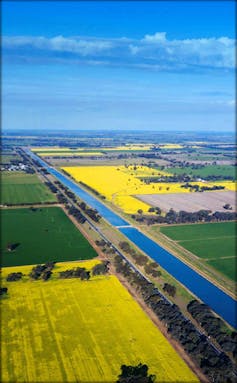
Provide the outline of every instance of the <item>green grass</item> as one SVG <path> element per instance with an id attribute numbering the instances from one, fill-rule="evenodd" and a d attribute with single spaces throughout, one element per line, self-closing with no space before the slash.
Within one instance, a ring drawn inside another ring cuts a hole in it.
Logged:
<path id="1" fill-rule="evenodd" d="M 60 262 L 64 261 L 84 259 L 89 259 L 97 256 L 95 251 L 88 242 L 73 224 L 65 214 L 61 208 L 55 207 L 41 208 L 33 212 L 30 208 L 1 210 L 1 263 L 3 267 L 7 266 L 24 265 L 42 263 L 50 261 L 56 261 Z M 18 244 L 15 250 L 11 251 L 6 250 L 9 243 L 14 244 Z"/>
<path id="2" fill-rule="evenodd" d="M 1 153 L 0 156 L 0 163 L 3 164 L 10 164 L 11 162 L 11 160 L 16 160 L 20 161 L 20 159 L 21 159 L 19 155 L 15 154 L 9 154 L 11 153 L 5 154 L 6 153 Z"/>
<path id="3" fill-rule="evenodd" d="M 35 174 L 28 174 L 21 172 L 3 172 L 1 179 L 1 204 L 16 204 L 33 203 L 52 202 L 56 202 L 57 200 L 55 196 L 39 179 Z"/>
<path id="4" fill-rule="evenodd" d="M 234 281 L 235 277 L 235 269 L 234 265 L 236 261 L 236 222 L 225 222 L 223 223 L 194 224 L 165 227 L 161 227 L 160 231 L 171 239 L 176 241 L 187 250 L 201 258 L 205 259 L 207 263 Z"/>
<path id="5" fill-rule="evenodd" d="M 235 257 L 227 259 L 228 258 L 222 259 L 218 259 L 208 260 L 207 263 L 211 266 L 220 271 L 224 274 L 228 276 L 231 280 L 236 281 L 236 276 L 237 268 L 236 266 L 237 262 L 237 258 Z"/>
<path id="6" fill-rule="evenodd" d="M 192 169 L 192 167 L 179 168 L 179 167 L 168 168 L 167 171 L 173 174 L 178 174 L 176 175 L 185 174 L 192 176 L 196 176 L 202 178 L 204 178 L 210 176 L 227 176 L 231 177 L 236 178 L 236 168 L 235 166 L 227 165 L 209 165 L 199 169 Z"/>
<path id="7" fill-rule="evenodd" d="M 165 234 L 172 239 L 176 241 L 187 240 L 204 239 L 208 239 L 212 237 L 235 236 L 236 226 L 236 222 L 221 222 L 219 223 L 212 223 L 196 224 L 182 225 L 163 227 L 160 228 L 161 233 Z"/>
<path id="8" fill-rule="evenodd" d="M 197 240 L 193 240 L 179 241 L 179 244 L 184 247 L 188 250 L 197 255 L 201 258 L 208 259 L 216 258 L 218 254 L 218 256 L 222 256 L 235 257 L 235 237 L 221 237 L 219 238 L 210 238 Z"/>

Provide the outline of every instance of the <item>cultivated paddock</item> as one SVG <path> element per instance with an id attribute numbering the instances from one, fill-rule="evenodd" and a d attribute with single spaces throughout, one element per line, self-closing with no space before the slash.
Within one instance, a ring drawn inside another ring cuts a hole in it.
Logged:
<path id="1" fill-rule="evenodd" d="M 232 208 L 231 212 L 236 210 L 235 195 L 235 191 L 210 191 L 208 192 L 178 193 L 162 194 L 153 194 L 135 195 L 138 199 L 150 205 L 161 208 L 161 210 L 167 212 L 172 208 L 176 211 L 180 211 L 183 210 L 189 212 L 194 212 L 202 209 L 214 211 L 227 211 L 222 206 L 226 204 L 230 204 Z"/>
<path id="2" fill-rule="evenodd" d="M 7 297 L 2 300 L 1 333 L 1 353 L 2 361 L 1 382 L 28 382 L 57 383 L 64 382 L 99 383 L 110 383 L 116 381 L 122 364 L 130 364 L 135 365 L 140 362 L 145 363 L 149 366 L 149 372 L 157 376 L 156 382 L 198 383 L 198 379 L 189 368 L 137 303 L 122 285 L 115 276 L 101 276 L 93 277 L 88 281 L 82 281 L 75 279 L 59 280 L 54 274 L 61 270 L 79 266 L 91 269 L 90 262 L 81 263 L 74 263 L 58 264 L 50 281 L 31 281 L 26 275 L 23 280 L 16 282 L 6 282 L 5 277 L 10 272 L 22 271 L 25 275 L 29 273 L 29 267 L 18 267 L 3 269 L 3 285 L 8 287 Z M 93 266 L 97 261 L 92 261 Z"/>

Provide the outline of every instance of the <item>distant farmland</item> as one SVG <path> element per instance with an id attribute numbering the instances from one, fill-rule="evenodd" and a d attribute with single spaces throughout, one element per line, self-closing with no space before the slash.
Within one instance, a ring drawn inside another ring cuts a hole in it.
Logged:
<path id="1" fill-rule="evenodd" d="M 33 212 L 30 208 L 2 210 L 1 215 L 2 222 L 1 227 L 1 266 L 8 266 L 23 265 L 41 263 L 51 261 L 63 261 L 70 260 L 89 259 L 97 256 L 96 252 L 65 214 L 61 208 L 57 207 L 35 209 L 37 210 Z M 9 243 L 17 247 L 11 251 L 7 251 L 7 247 Z"/>
<path id="2" fill-rule="evenodd" d="M 4 282 L 4 286 L 8 287 L 8 297 L 2 300 L 1 334 L 2 382 L 116 382 L 122 364 L 131 364 L 146 363 L 149 367 L 149 372 L 156 375 L 156 382 L 164 382 L 195 383 L 199 381 L 165 338 L 115 276 L 92 277 L 89 281 L 81 281 L 77 279 L 40 281 L 32 281 Z M 89 268 L 89 262 L 66 264 L 67 269 L 77 266 Z M 19 267 L 18 271 L 28 274 L 31 268 Z M 11 268 L 3 269 L 3 279 L 9 273 Z M 61 265 L 55 269 L 60 270 Z"/>
<path id="3" fill-rule="evenodd" d="M 55 196 L 39 179 L 35 174 L 28 174 L 21 172 L 3 172 L 1 178 L 1 204 L 15 204 L 34 203 L 49 202 L 53 202 L 57 201 Z"/>
<path id="4" fill-rule="evenodd" d="M 0 163 L 4 165 L 4 164 L 8 164 L 12 162 L 10 161 L 20 161 L 20 159 L 21 159 L 19 155 L 18 155 L 13 152 L 6 152 L 6 155 L 3 151 L 3 153 L 0 153 Z"/>
<path id="5" fill-rule="evenodd" d="M 236 263 L 237 259 L 236 254 L 236 222 L 225 222 L 223 223 L 191 224 L 187 225 L 172 226 L 166 227 L 161 227 L 160 231 L 186 249 L 204 260 L 208 264 L 226 276 L 233 280 L 236 278 Z"/>
<path id="6" fill-rule="evenodd" d="M 231 177 L 236 180 L 236 167 L 231 165 L 209 165 L 199 168 L 200 169 L 195 169 L 190 166 L 185 166 L 184 168 L 176 167 L 169 167 L 167 170 L 168 172 L 179 175 L 181 174 L 185 174 L 203 178 L 210 176 L 226 176 Z"/>
<path id="7" fill-rule="evenodd" d="M 162 211 L 168 212 L 171 208 L 176 211 L 180 211 L 183 210 L 189 212 L 193 212 L 204 209 L 204 210 L 219 211 L 227 211 L 222 207 L 226 204 L 230 204 L 232 208 L 231 212 L 232 211 L 236 211 L 235 191 L 214 191 L 190 193 L 183 194 L 183 193 L 157 194 L 152 194 L 136 195 L 137 198 L 145 203 L 156 207 L 160 207 Z"/>

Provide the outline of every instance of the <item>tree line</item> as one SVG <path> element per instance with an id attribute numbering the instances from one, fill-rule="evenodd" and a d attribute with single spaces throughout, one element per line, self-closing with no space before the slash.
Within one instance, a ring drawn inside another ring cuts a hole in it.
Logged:
<path id="1" fill-rule="evenodd" d="M 237 219 L 237 212 L 229 211 L 225 211 L 221 212 L 217 211 L 213 213 L 209 210 L 202 209 L 196 212 L 189 212 L 182 210 L 178 212 L 171 208 L 168 212 L 161 216 L 161 210 L 159 207 L 149 208 L 149 212 L 155 212 L 154 215 L 143 214 L 143 210 L 137 214 L 132 214 L 134 215 L 130 216 L 138 222 L 146 223 L 148 225 L 157 224 L 155 223 L 164 224 L 171 224 L 188 223 L 211 222 L 228 221 L 232 221 Z"/>
<path id="2" fill-rule="evenodd" d="M 146 273 L 154 277 L 158 277 L 161 276 L 161 271 L 157 269 L 159 265 L 155 262 L 149 262 L 149 261 L 148 257 L 142 254 L 137 252 L 131 247 L 129 243 L 125 241 L 121 241 L 119 244 L 120 249 L 131 256 L 137 265 L 142 266 L 144 266 L 144 269 Z"/>
<path id="3" fill-rule="evenodd" d="M 215 383 L 221 383 L 225 382 L 232 383 L 236 382 L 235 368 L 230 358 L 223 352 L 217 351 L 206 336 L 198 331 L 192 322 L 190 321 L 183 315 L 178 307 L 167 300 L 159 291 L 157 287 L 138 272 L 135 272 L 128 263 L 123 258 L 118 255 L 116 255 L 114 259 L 114 264 L 117 272 L 122 274 L 139 294 L 147 305 L 151 308 L 158 318 L 158 319 L 164 323 L 168 331 L 175 340 L 179 342 L 184 349 L 201 369 L 205 375 L 207 375 L 210 380 L 214 379 Z"/>
<path id="4" fill-rule="evenodd" d="M 33 267 L 31 272 L 29 275 L 32 279 L 37 280 L 41 278 L 42 279 L 45 281 L 46 281 L 50 278 L 52 274 L 52 270 L 55 266 L 55 262 L 47 262 L 49 263 L 37 265 Z"/>
<path id="5" fill-rule="evenodd" d="M 80 184 L 88 190 L 97 196 L 103 199 L 106 199 L 106 197 L 98 192 L 98 191 L 85 183 L 81 181 L 79 181 Z"/>
<path id="6" fill-rule="evenodd" d="M 214 315 L 214 314 L 208 306 L 196 300 L 192 300 L 187 306 L 188 311 L 201 327 L 203 327 L 207 334 L 216 340 L 217 343 L 219 344 L 223 351 L 231 353 L 234 358 L 237 357 L 237 332 L 233 331 L 229 332 L 227 327 L 222 319 Z"/>
<path id="7" fill-rule="evenodd" d="M 104 261 L 95 265 L 91 270 L 91 272 L 87 270 L 83 267 L 75 267 L 75 268 L 59 272 L 59 278 L 62 279 L 75 278 L 79 278 L 82 280 L 89 280 L 92 274 L 93 276 L 106 274 L 109 270 L 109 261 Z M 52 270 L 54 269 L 56 262 L 48 262 L 44 264 L 39 264 L 33 267 L 29 275 L 30 279 L 37 280 L 41 279 L 47 281 L 53 274 Z M 9 282 L 19 281 L 25 275 L 21 272 L 15 272 L 7 275 L 6 280 Z"/>
<path id="8" fill-rule="evenodd" d="M 208 186 L 206 185 L 201 186 L 197 184 L 195 184 L 185 183 L 185 184 L 180 186 L 181 188 L 185 188 L 190 190 L 192 193 L 192 191 L 196 192 L 213 191 L 217 190 L 221 190 L 225 189 L 225 186 L 219 185 Z"/>
<path id="9" fill-rule="evenodd" d="M 93 209 L 87 206 L 85 202 L 81 201 L 83 202 L 78 203 L 76 196 L 73 192 L 72 192 L 65 186 L 59 181 L 55 181 L 55 184 L 61 189 L 62 189 L 67 196 L 69 198 L 90 218 L 95 222 L 97 223 L 100 221 L 101 217 L 96 209 Z M 69 212 L 70 209 L 70 214 L 72 214 L 80 223 L 84 223 L 86 219 L 84 217 L 80 210 L 74 206 L 70 204 L 66 197 L 61 193 L 60 193 L 56 196 L 58 196 L 58 200 L 60 203 L 64 203 L 66 208 Z"/>

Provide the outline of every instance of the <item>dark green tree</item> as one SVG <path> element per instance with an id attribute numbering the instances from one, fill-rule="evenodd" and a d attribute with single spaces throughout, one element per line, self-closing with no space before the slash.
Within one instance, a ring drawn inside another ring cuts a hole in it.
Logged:
<path id="1" fill-rule="evenodd" d="M 116 383 L 151 383 L 155 382 L 155 375 L 148 375 L 148 366 L 145 364 L 140 363 L 136 366 L 130 366 L 122 365 L 121 368 L 121 373 L 118 377 L 118 379 Z"/>

